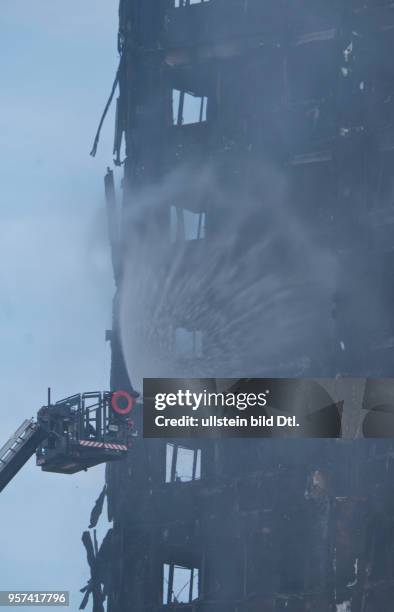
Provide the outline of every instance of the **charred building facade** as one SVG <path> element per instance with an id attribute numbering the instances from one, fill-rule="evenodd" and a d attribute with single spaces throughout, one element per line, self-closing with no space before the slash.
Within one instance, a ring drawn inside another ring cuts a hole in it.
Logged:
<path id="1" fill-rule="evenodd" d="M 387 376 L 391 375 L 394 323 L 392 312 L 394 113 L 394 10 L 389 0 L 122 0 L 120 5 L 118 97 L 115 142 L 116 161 L 124 164 L 121 241 L 113 246 L 117 287 L 112 335 L 112 389 L 139 388 L 142 376 L 234 377 L 245 376 Z M 143 439 L 137 417 L 137 434 L 128 461 L 107 467 L 108 511 L 115 524 L 106 543 L 107 569 L 102 575 L 109 612 L 156 612 L 181 608 L 193 612 L 390 612 L 394 595 L 394 535 L 393 452 L 391 442 L 370 440 L 209 440 L 190 442 Z M 112 205 L 111 174 L 106 179 Z"/>

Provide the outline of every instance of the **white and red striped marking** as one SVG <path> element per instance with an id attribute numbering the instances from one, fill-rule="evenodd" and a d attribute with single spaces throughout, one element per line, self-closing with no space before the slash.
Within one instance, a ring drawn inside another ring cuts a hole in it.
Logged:
<path id="1" fill-rule="evenodd" d="M 108 443 L 98 442 L 87 440 L 80 440 L 78 445 L 96 448 L 101 448 L 113 450 L 127 451 L 128 449 L 127 445 Z"/>

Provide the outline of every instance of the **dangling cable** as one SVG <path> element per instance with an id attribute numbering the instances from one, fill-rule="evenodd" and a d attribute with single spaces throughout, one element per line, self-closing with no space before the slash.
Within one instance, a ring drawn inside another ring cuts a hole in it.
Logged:
<path id="1" fill-rule="evenodd" d="M 119 82 L 121 71 L 123 63 L 123 59 L 125 55 L 125 51 L 121 55 L 119 64 L 112 87 L 111 92 L 105 107 L 102 115 L 100 121 L 94 141 L 92 149 L 90 153 L 91 157 L 95 157 L 100 137 L 101 130 L 106 117 L 108 111 L 112 102 L 116 89 Z"/>

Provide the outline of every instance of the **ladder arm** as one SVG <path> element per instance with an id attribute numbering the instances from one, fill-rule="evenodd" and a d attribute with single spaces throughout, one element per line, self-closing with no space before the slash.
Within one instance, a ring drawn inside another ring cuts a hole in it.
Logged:
<path id="1" fill-rule="evenodd" d="M 25 420 L 17 430 L 0 450 L 0 492 L 2 491 L 34 453 L 39 445 L 48 435 L 46 431 L 32 419 L 30 420 Z"/>

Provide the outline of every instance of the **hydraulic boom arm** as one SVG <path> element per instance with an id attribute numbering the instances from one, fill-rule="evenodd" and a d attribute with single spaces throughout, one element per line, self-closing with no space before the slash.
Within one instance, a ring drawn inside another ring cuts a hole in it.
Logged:
<path id="1" fill-rule="evenodd" d="M 32 420 L 25 420 L 13 435 L 0 450 L 0 493 L 35 452 L 41 441 L 47 436 L 47 432 Z"/>

